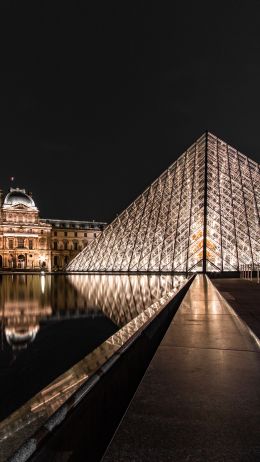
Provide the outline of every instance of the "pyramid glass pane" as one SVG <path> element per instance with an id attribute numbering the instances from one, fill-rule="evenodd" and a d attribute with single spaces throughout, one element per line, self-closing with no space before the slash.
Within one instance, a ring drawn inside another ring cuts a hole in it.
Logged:
<path id="1" fill-rule="evenodd" d="M 71 261 L 67 268 L 68 271 L 104 272 L 159 272 L 238 271 L 244 263 L 257 264 L 260 258 L 259 214 L 260 210 L 260 170 L 258 164 L 207 131 L 186 151 L 124 211 L 105 229 L 103 233 Z"/>

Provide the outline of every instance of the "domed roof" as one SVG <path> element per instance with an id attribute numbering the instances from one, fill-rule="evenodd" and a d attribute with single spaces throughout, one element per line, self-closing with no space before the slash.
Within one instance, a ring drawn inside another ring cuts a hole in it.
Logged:
<path id="1" fill-rule="evenodd" d="M 35 204 L 32 198 L 27 194 L 26 193 L 24 189 L 15 188 L 11 188 L 9 193 L 6 196 L 4 201 L 4 205 L 9 205 L 13 206 L 15 205 L 22 204 L 29 207 L 35 207 Z"/>

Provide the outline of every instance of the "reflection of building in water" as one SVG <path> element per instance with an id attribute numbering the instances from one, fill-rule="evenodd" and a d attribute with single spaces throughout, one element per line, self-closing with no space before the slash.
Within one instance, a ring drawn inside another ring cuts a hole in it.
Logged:
<path id="1" fill-rule="evenodd" d="M 31 192 L 27 194 L 24 189 L 15 188 L 11 188 L 9 193 L 4 197 L 3 192 L 0 190 L 0 269 L 19 270 L 24 269 L 31 270 L 52 269 L 56 270 L 61 269 L 81 250 L 101 232 L 106 224 L 98 222 L 45 219 L 39 218 L 39 211 L 32 197 Z"/>
<path id="2" fill-rule="evenodd" d="M 85 298 L 87 307 L 100 307 L 104 313 L 118 326 L 122 326 L 130 321 L 149 306 L 156 300 L 162 297 L 168 292 L 176 288 L 183 279 L 183 276 L 161 275 L 90 275 L 69 275 L 68 279 L 81 294 Z"/>
<path id="3" fill-rule="evenodd" d="M 87 305 L 87 301 L 83 294 L 80 293 L 75 286 L 71 284 L 67 277 L 68 276 L 59 275 L 54 277 L 48 276 L 46 278 L 51 278 L 51 288 L 50 286 L 51 293 L 50 295 L 51 299 L 51 303 L 53 310 L 53 315 L 57 317 L 66 317 L 81 315 L 93 313 L 92 307 Z M 101 308 L 95 307 L 95 311 L 100 311 Z"/>
<path id="4" fill-rule="evenodd" d="M 44 319 L 50 317 L 52 313 L 49 296 L 49 288 L 45 286 L 47 282 L 45 276 L 37 277 L 26 275 L 16 275 L 8 277 L 4 276 L 1 281 L 1 292 L 2 326 L 8 343 L 15 349 L 22 349 L 27 347 L 27 345 L 33 341 L 39 329 L 39 323 L 40 319 Z"/>
<path id="5" fill-rule="evenodd" d="M 37 303 L 35 304 L 28 302 L 24 302 L 14 305 L 6 304 L 4 312 L 4 317 L 6 320 L 6 324 L 4 329 L 7 341 L 14 349 L 19 349 L 26 348 L 28 344 L 34 340 L 39 329 L 39 319 L 43 317 L 51 316 L 51 307 L 48 307 L 40 309 Z"/>
<path id="6" fill-rule="evenodd" d="M 184 277 L 160 276 L 129 276 L 125 275 L 119 276 L 96 275 L 85 276 L 70 276 L 71 281 L 83 295 L 88 306 L 101 306 L 105 313 L 109 313 L 112 319 L 114 314 L 109 310 L 115 309 L 115 318 L 120 322 L 128 316 L 132 320 L 88 355 L 60 376 L 19 409 L 12 414 L 0 424 L 0 443 L 3 447 L 8 441 L 9 437 L 14 438 L 17 446 L 26 439 L 36 430 L 41 427 L 52 414 L 63 404 L 67 401 L 64 416 L 80 401 L 86 392 L 84 388 L 80 388 L 89 377 L 99 370 L 96 376 L 96 382 L 100 377 L 100 368 L 113 355 L 138 331 L 163 308 L 167 305 L 184 280 Z M 66 401 L 74 393 L 73 400 Z M 120 289 L 125 294 L 120 298 Z M 138 316 L 132 315 L 138 312 L 142 311 Z"/>
<path id="7" fill-rule="evenodd" d="M 99 307 L 94 310 L 87 307 L 86 298 L 71 285 L 65 276 L 36 275 L 18 274 L 12 275 L 5 275 L 1 277 L 1 284 L 0 299 L 1 307 L 2 329 L 9 344 L 15 349 L 20 349 L 24 348 L 33 341 L 40 327 L 40 321 L 57 320 L 66 318 L 77 317 L 97 316 L 102 313 Z"/>
<path id="8" fill-rule="evenodd" d="M 57 321 L 64 319 L 99 316 L 104 314 L 120 327 L 126 324 L 157 300 L 176 288 L 182 279 L 182 276 L 160 275 L 61 275 L 54 276 L 46 275 L 15 275 L 2 275 L 0 297 L 2 313 L 2 329 L 9 344 L 15 349 L 24 348 L 35 339 L 40 327 L 40 322 Z"/>

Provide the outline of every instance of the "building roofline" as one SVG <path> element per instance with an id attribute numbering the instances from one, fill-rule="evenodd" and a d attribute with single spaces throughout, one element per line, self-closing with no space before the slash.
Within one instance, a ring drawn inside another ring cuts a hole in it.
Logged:
<path id="1" fill-rule="evenodd" d="M 74 220 L 62 219 L 44 218 L 40 218 L 40 220 L 48 222 L 68 223 L 75 223 L 94 224 L 107 224 L 106 222 L 102 222 L 93 220 L 94 221 L 89 220 L 83 221 L 85 220 Z"/>

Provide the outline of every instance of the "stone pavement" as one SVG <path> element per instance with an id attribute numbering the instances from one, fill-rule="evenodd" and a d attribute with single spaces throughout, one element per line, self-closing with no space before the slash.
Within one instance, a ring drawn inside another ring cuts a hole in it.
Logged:
<path id="1" fill-rule="evenodd" d="M 243 462 L 260 460 L 260 357 L 259 343 L 257 339 L 224 300 L 209 279 L 202 275 L 197 275 L 174 318 L 149 367 L 104 457 L 102 462 L 160 462 L 176 461 Z M 231 293 L 230 288 L 224 291 Z"/>
<path id="2" fill-rule="evenodd" d="M 221 279 L 215 279 L 212 281 L 217 288 L 224 297 L 236 312 L 248 325 L 255 334 L 260 338 L 260 283 L 257 283 L 256 277 L 253 281 L 237 278 L 225 278 Z"/>

